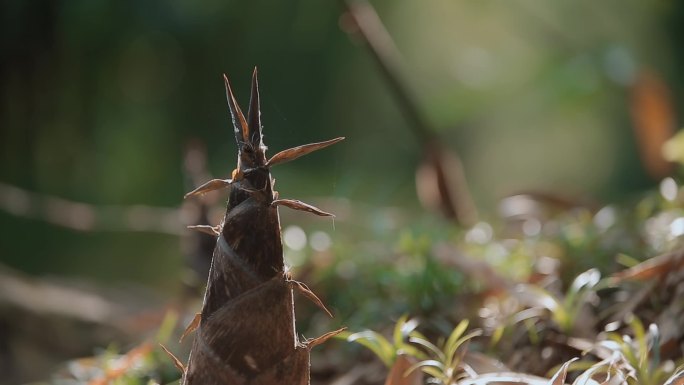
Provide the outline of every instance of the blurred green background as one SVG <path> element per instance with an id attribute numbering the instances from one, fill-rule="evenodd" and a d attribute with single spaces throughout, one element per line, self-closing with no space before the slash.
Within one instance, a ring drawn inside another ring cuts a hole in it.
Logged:
<path id="1" fill-rule="evenodd" d="M 420 210 L 413 177 L 422 153 L 366 51 L 340 29 L 341 4 L 317 0 L 265 1 L 117 1 L 9 1 L 0 4 L 2 59 L 0 70 L 0 182 L 31 191 L 95 205 L 179 207 L 187 187 L 182 170 L 184 148 L 193 140 L 206 144 L 211 173 L 226 178 L 235 165 L 235 150 L 221 75 L 227 73 L 242 106 L 248 102 L 250 73 L 255 65 L 259 68 L 266 144 L 274 151 L 310 142 L 346 135 L 346 142 L 274 170 L 281 196 L 297 198 L 322 197 L 342 198 L 373 207 L 399 206 L 411 212 Z M 639 159 L 630 111 L 629 95 L 641 70 L 652 71 L 668 86 L 675 107 L 682 107 L 684 7 L 680 1 L 584 1 L 563 2 L 517 1 L 384 0 L 373 2 L 406 59 L 404 74 L 422 108 L 449 147 L 459 151 L 477 205 L 486 216 L 496 210 L 497 199 L 520 190 L 539 190 L 612 201 L 653 184 Z M 99 280 L 140 282 L 159 288 L 176 287 L 182 259 L 178 236 L 150 232 L 102 231 L 78 232 L 5 211 L 0 212 L 0 262 L 30 273 L 86 277 Z M 336 240 L 329 221 L 318 224 Z"/>

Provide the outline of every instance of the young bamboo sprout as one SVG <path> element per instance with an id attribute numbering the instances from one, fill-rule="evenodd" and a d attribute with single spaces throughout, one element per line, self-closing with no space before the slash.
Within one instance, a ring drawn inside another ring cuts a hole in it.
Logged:
<path id="1" fill-rule="evenodd" d="M 227 78 L 224 76 L 228 103 L 238 149 L 238 164 L 230 180 L 215 179 L 201 186 L 186 196 L 200 195 L 209 191 L 230 187 L 230 194 L 222 226 L 194 226 L 195 229 L 218 235 L 214 252 L 202 310 L 183 335 L 195 331 L 191 354 L 183 375 L 183 385 L 241 384 L 260 385 L 303 385 L 309 383 L 309 350 L 340 331 L 331 332 L 315 339 L 300 341 L 296 334 L 292 289 L 296 289 L 329 314 L 322 302 L 306 285 L 291 279 L 284 265 L 278 209 L 280 205 L 325 216 L 333 215 L 298 200 L 279 199 L 273 188 L 274 181 L 269 168 L 338 142 L 343 138 L 297 147 L 280 152 L 267 161 L 260 118 L 257 73 L 255 68 L 252 80 L 250 108 L 246 119 L 236 101 Z"/>

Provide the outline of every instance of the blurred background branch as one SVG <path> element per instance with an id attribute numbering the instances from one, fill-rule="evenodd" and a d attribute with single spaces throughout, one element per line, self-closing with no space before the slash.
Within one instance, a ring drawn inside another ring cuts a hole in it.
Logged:
<path id="1" fill-rule="evenodd" d="M 420 110 L 402 75 L 405 70 L 401 56 L 392 38 L 372 5 L 367 0 L 347 0 L 343 1 L 346 10 L 341 19 L 342 28 L 350 35 L 361 40 L 371 54 L 391 92 L 397 101 L 400 110 L 405 117 L 423 152 L 423 160 L 417 170 L 416 185 L 420 200 L 427 207 L 438 211 L 443 215 L 461 225 L 470 226 L 476 222 L 477 211 L 472 200 L 460 158 L 455 151 L 444 146 L 438 134 L 431 126 Z"/>
<path id="2" fill-rule="evenodd" d="M 159 233 L 179 236 L 184 230 L 182 218 L 180 209 L 135 205 L 126 206 L 120 205 L 95 205 L 72 201 L 49 195 L 35 193 L 0 182 L 0 208 L 10 214 L 20 217 L 43 221 L 51 224 L 79 231 L 114 231 Z"/>

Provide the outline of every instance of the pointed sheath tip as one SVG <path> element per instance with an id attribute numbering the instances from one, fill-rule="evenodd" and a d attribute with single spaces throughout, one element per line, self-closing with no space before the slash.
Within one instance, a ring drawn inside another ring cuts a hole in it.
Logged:
<path id="1" fill-rule="evenodd" d="M 184 199 L 194 196 L 202 195 L 206 193 L 228 187 L 233 183 L 232 179 L 223 180 L 221 179 L 214 179 L 205 183 L 193 190 L 184 195 Z"/>
<path id="2" fill-rule="evenodd" d="M 227 100 L 232 118 L 233 127 L 237 142 L 245 141 L 243 142 L 249 141 L 248 135 L 249 129 L 244 116 L 235 98 L 228 78 L 225 73 L 223 74 L 226 91 Z"/>
<path id="3" fill-rule="evenodd" d="M 223 77 L 223 78 L 226 90 L 226 94 L 229 103 L 234 102 L 235 102 L 235 98 L 233 93 L 231 84 L 229 78 L 224 72 Z"/>
<path id="4" fill-rule="evenodd" d="M 310 350 L 316 346 L 317 346 L 323 343 L 346 330 L 347 328 L 346 327 L 342 327 L 342 328 L 326 333 L 318 337 L 311 339 L 307 340 L 305 343 L 308 350 Z"/>
<path id="5" fill-rule="evenodd" d="M 319 216 L 330 217 L 335 217 L 335 215 L 321 210 L 318 208 L 298 200 L 288 199 L 276 199 L 271 202 L 271 206 L 277 206 L 281 205 L 295 210 L 303 211 L 312 213 Z"/>
<path id="6" fill-rule="evenodd" d="M 188 325 L 179 340 L 179 343 L 181 343 L 185 337 L 196 330 L 199 326 L 201 322 L 201 313 L 196 313 L 192 320 Z"/>
<path id="7" fill-rule="evenodd" d="M 217 237 L 219 236 L 221 231 L 221 227 L 219 225 L 215 226 L 207 225 L 190 225 L 185 227 L 190 230 L 194 230 L 208 235 Z"/>
<path id="8" fill-rule="evenodd" d="M 255 66 L 252 77 L 250 102 L 247 116 L 251 142 L 256 146 L 260 146 L 262 141 L 261 123 L 260 114 L 260 102 L 258 80 L 257 67 Z"/>
<path id="9" fill-rule="evenodd" d="M 331 318 L 334 318 L 333 314 L 331 313 L 319 298 L 307 285 L 303 283 L 298 281 L 292 280 L 291 282 L 295 284 L 298 290 L 309 299 L 322 310 Z"/>
<path id="10" fill-rule="evenodd" d="M 184 376 L 186 372 L 186 368 L 180 360 L 165 346 L 161 343 L 159 343 L 159 345 L 172 361 L 175 367 L 176 367 Z"/>
<path id="11" fill-rule="evenodd" d="M 268 160 L 266 165 L 269 167 L 291 161 L 305 155 L 337 143 L 345 139 L 345 137 L 339 137 L 334 139 L 322 142 L 312 143 L 299 146 L 278 152 Z"/>
<path id="12" fill-rule="evenodd" d="M 236 102 L 229 79 L 226 74 L 223 74 L 223 78 L 226 90 L 226 95 L 231 108 L 231 114 L 233 109 L 234 108 L 239 109 L 239 107 Z"/>

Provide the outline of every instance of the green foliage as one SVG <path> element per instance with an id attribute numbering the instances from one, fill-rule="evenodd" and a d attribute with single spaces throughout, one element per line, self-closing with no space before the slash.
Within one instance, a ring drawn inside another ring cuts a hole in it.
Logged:
<path id="1" fill-rule="evenodd" d="M 581 371 L 572 385 L 587 384 L 597 378 L 603 378 L 603 384 L 656 385 L 674 385 L 684 383 L 684 364 L 677 367 L 673 361 L 660 362 L 659 355 L 659 332 L 656 324 L 651 324 L 647 331 L 639 319 L 633 316 L 628 321 L 633 337 L 612 332 L 606 334 L 605 339 L 597 344 L 596 348 L 605 351 L 602 355 L 607 357 L 599 362 L 570 360 L 555 372 L 554 378 L 564 371 Z"/>
<path id="2" fill-rule="evenodd" d="M 534 310 L 546 310 L 550 314 L 550 318 L 564 334 L 572 334 L 573 329 L 580 314 L 580 310 L 594 298 L 596 298 L 596 291 L 601 288 L 600 281 L 600 272 L 596 269 L 591 269 L 576 277 L 572 282 L 565 294 L 560 298 L 552 293 L 551 291 L 535 285 L 519 285 L 516 291 L 516 295 L 520 298 L 523 305 L 527 305 Z M 531 317 L 543 317 L 543 313 L 534 311 L 524 310 Z M 526 317 L 519 317 L 518 320 L 529 319 Z"/>
<path id="3" fill-rule="evenodd" d="M 425 336 L 416 330 L 419 323 L 415 320 L 408 320 L 408 316 L 404 315 L 396 323 L 393 330 L 391 342 L 380 333 L 373 331 L 367 331 L 355 333 L 343 332 L 337 336 L 348 341 L 357 343 L 371 350 L 388 368 L 392 366 L 399 355 L 406 355 L 420 360 L 406 371 L 406 375 L 418 369 L 445 385 L 448 385 L 459 379 L 472 373 L 468 373 L 468 367 L 462 362 L 468 342 L 475 337 L 481 335 L 481 330 L 476 330 L 466 333 L 469 324 L 469 320 L 462 320 L 452 331 L 446 340 L 439 344 L 434 344 Z"/>
<path id="4" fill-rule="evenodd" d="M 416 222 L 399 233 L 387 228 L 380 229 L 366 228 L 360 234 L 358 226 L 345 223 L 336 223 L 338 240 L 333 246 L 333 256 L 321 256 L 312 252 L 304 263 L 319 264 L 309 281 L 333 308 L 337 318 L 344 320 L 344 325 L 354 329 L 382 327 L 383 320 L 410 312 L 418 316 L 437 319 L 443 317 L 442 310 L 451 306 L 456 296 L 467 291 L 472 284 L 458 269 L 447 269 L 433 257 L 432 248 L 435 242 L 452 238 L 451 229 L 437 228 L 435 223 L 425 223 L 430 217 L 416 217 Z M 368 216 L 382 216 L 383 212 L 374 210 Z M 320 264 L 320 258 L 330 258 L 330 263 Z M 365 221 L 364 217 L 360 215 L 359 221 Z M 345 290 L 338 289 L 345 286 Z"/>
<path id="5" fill-rule="evenodd" d="M 679 383 L 684 380 L 684 359 L 680 359 L 680 366 L 676 367 L 675 363 L 671 361 L 661 362 L 660 357 L 660 333 L 656 324 L 650 324 L 647 331 L 642 323 L 637 317 L 633 316 L 628 321 L 633 337 L 616 333 L 608 333 L 605 340 L 600 345 L 609 349 L 621 360 L 621 369 L 630 385 L 659 385 Z"/>
<path id="6" fill-rule="evenodd" d="M 414 333 L 418 323 L 415 319 L 409 320 L 407 315 L 403 315 L 397 322 L 394 327 L 391 340 L 389 340 L 380 333 L 370 330 L 355 333 L 345 332 L 338 334 L 336 338 L 340 338 L 345 339 L 350 342 L 355 342 L 369 349 L 388 367 L 392 366 L 400 354 L 406 354 L 420 359 L 426 355 L 415 347 L 407 343 L 408 337 Z"/>
<path id="7" fill-rule="evenodd" d="M 407 370 L 411 372 L 418 369 L 431 376 L 440 383 L 444 385 L 449 385 L 463 378 L 474 374 L 463 361 L 463 358 L 466 353 L 468 342 L 475 337 L 481 335 L 481 330 L 475 330 L 465 334 L 469 324 L 469 320 L 462 320 L 453 330 L 445 342 L 439 347 L 431 342 L 424 336 L 418 332 L 414 331 L 409 341 L 422 347 L 427 351 L 431 358 L 420 361 Z"/>

